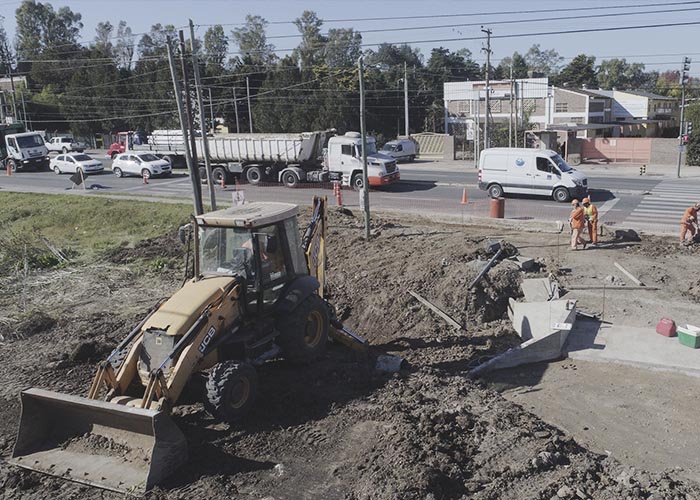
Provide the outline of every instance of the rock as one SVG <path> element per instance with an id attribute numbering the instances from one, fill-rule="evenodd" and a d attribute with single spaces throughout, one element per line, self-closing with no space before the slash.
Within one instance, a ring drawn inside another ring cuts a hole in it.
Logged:
<path id="1" fill-rule="evenodd" d="M 401 367 L 405 360 L 399 357 L 391 355 L 379 355 L 376 360 L 375 369 L 378 371 L 386 373 L 394 373 L 400 371 Z"/>
<path id="2" fill-rule="evenodd" d="M 273 468 L 272 475 L 277 477 L 281 477 L 285 474 L 286 470 L 284 465 L 280 463 L 281 464 L 276 464 Z"/>
<path id="3" fill-rule="evenodd" d="M 534 434 L 535 437 L 542 439 L 548 438 L 552 435 L 551 434 L 549 431 L 535 431 Z"/>
<path id="4" fill-rule="evenodd" d="M 557 497 L 562 498 L 570 498 L 573 494 L 573 492 L 571 488 L 565 485 L 564 484 L 557 492 Z"/>

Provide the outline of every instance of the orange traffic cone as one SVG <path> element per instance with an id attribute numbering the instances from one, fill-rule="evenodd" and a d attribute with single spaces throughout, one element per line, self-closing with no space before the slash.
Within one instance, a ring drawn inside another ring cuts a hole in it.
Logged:
<path id="1" fill-rule="evenodd" d="M 143 182 L 144 184 L 148 184 L 148 177 L 144 175 L 142 178 L 143 178 Z"/>
<path id="2" fill-rule="evenodd" d="M 7 162 L 6 170 L 7 172 L 7 176 L 11 176 L 12 175 L 12 171 L 10 162 Z"/>
<path id="3" fill-rule="evenodd" d="M 466 205 L 467 203 L 467 192 L 466 187 L 463 189 L 463 193 L 461 203 L 462 205 Z"/>
<path id="4" fill-rule="evenodd" d="M 223 175 L 220 180 L 220 185 L 222 189 L 226 189 L 225 178 Z"/>

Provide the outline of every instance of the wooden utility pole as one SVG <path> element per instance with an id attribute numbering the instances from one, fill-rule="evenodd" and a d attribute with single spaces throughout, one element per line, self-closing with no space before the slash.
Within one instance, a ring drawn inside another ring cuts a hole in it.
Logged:
<path id="1" fill-rule="evenodd" d="M 485 113 L 484 136 L 484 149 L 490 148 L 490 122 L 489 118 L 490 114 L 490 60 L 491 52 L 490 38 L 492 33 L 492 29 L 483 29 L 483 25 L 481 31 L 487 34 L 487 47 L 481 49 L 486 52 L 487 60 L 486 59 L 485 81 L 486 92 L 485 101 Z"/>
<path id="2" fill-rule="evenodd" d="M 195 40 L 193 23 L 191 19 L 189 20 L 190 36 L 190 44 L 192 52 L 193 68 L 199 112 L 199 117 L 202 130 L 202 143 L 206 174 L 207 176 L 208 189 L 211 207 L 212 210 L 217 210 L 216 197 L 214 183 L 210 161 L 209 147 L 205 124 L 201 82 L 199 70 L 198 59 L 195 46 Z"/>
<path id="3" fill-rule="evenodd" d="M 509 100 L 510 104 L 509 127 L 509 147 L 512 147 L 513 125 L 513 91 L 514 87 L 513 82 L 513 62 L 511 58 L 510 69 L 510 85 Z"/>
<path id="4" fill-rule="evenodd" d="M 247 76 L 246 78 L 247 102 L 248 106 L 249 122 L 249 130 L 251 134 L 253 133 L 253 129 L 252 110 L 250 96 L 249 78 Z"/>
<path id="5" fill-rule="evenodd" d="M 404 66 L 404 96 L 405 118 L 405 134 L 408 138 L 409 134 L 409 117 L 408 94 L 408 90 L 407 69 L 407 65 L 405 61 Z"/>
<path id="6" fill-rule="evenodd" d="M 370 237 L 370 213 L 369 190 L 368 179 L 367 156 L 367 147 L 365 121 L 365 106 L 364 83 L 364 56 L 360 56 L 358 60 L 359 70 L 360 109 L 360 123 L 361 131 L 362 153 L 363 196 L 365 219 L 365 236 L 368 241 Z"/>
<path id="7" fill-rule="evenodd" d="M 180 52 L 183 80 L 183 86 L 185 97 L 185 112 L 188 126 L 192 160 L 197 171 L 197 177 L 199 178 L 198 162 L 196 146 L 195 130 L 193 125 L 192 108 L 189 83 L 189 74 L 185 59 L 186 51 L 183 30 L 179 30 Z"/>
<path id="8" fill-rule="evenodd" d="M 236 134 L 240 133 L 239 120 L 236 92 L 236 87 L 233 87 L 233 100 L 235 113 L 236 125 Z"/>
<path id="9" fill-rule="evenodd" d="M 194 163 L 189 149 L 187 125 L 182 101 L 182 97 L 179 83 L 175 68 L 174 58 L 172 51 L 172 41 L 169 35 L 167 38 L 167 49 L 169 62 L 176 100 L 179 118 L 181 127 L 186 160 L 193 188 L 193 194 L 195 215 L 200 215 L 204 212 L 203 208 L 201 188 L 201 182 L 198 168 Z"/>

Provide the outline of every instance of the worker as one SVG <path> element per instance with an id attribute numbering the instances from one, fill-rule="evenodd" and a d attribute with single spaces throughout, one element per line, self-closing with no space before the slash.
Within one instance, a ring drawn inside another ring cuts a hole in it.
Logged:
<path id="1" fill-rule="evenodd" d="M 583 231 L 585 223 L 585 218 L 584 209 L 581 207 L 578 198 L 571 201 L 572 209 L 569 219 L 572 231 L 571 240 L 571 249 L 576 251 L 579 244 L 583 245 L 584 250 L 586 246 L 586 242 L 582 239 L 581 235 Z"/>
<path id="2" fill-rule="evenodd" d="M 587 228 L 589 236 L 590 241 L 588 242 L 593 245 L 597 245 L 598 217 L 598 211 L 596 207 L 591 202 L 589 197 L 585 197 L 582 201 L 584 213 L 584 217 L 587 224 Z"/>
<path id="3" fill-rule="evenodd" d="M 690 232 L 690 241 L 692 242 L 697 232 L 698 212 L 700 209 L 700 202 L 699 202 L 686 209 L 682 218 L 681 222 L 680 243 L 682 244 L 686 243 L 686 234 Z"/>

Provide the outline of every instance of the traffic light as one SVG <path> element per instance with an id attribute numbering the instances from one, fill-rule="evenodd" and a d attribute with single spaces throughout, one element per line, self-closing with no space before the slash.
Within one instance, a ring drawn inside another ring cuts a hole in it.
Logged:
<path id="1" fill-rule="evenodd" d="M 686 123 L 686 135 L 689 136 L 692 134 L 693 124 L 693 123 L 689 121 L 687 122 Z"/>
<path id="2" fill-rule="evenodd" d="M 680 75 L 680 80 L 679 85 L 683 86 L 687 85 L 689 81 L 689 77 L 688 73 L 690 69 L 690 67 L 691 59 L 688 57 L 684 57 L 683 62 L 683 69 Z"/>

